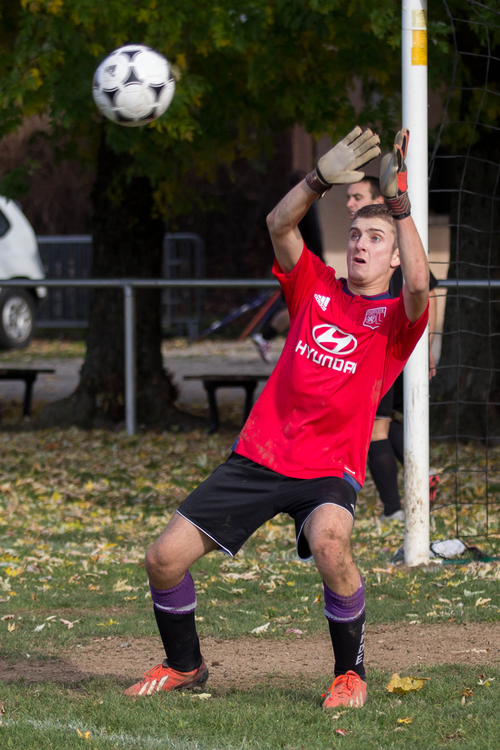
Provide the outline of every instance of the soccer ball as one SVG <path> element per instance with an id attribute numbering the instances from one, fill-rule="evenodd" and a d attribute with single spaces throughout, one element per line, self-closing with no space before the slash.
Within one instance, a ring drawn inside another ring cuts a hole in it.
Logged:
<path id="1" fill-rule="evenodd" d="M 128 45 L 119 48 L 112 53 L 98 66 L 93 79 L 93 98 L 100 111 L 110 120 L 121 125 L 132 127 L 144 125 L 153 121 L 165 112 L 172 100 L 175 89 L 175 82 L 167 59 L 151 48 L 141 45 Z"/>

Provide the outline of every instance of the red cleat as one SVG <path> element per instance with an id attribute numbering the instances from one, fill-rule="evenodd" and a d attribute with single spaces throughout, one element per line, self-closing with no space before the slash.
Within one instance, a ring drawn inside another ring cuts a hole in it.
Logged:
<path id="1" fill-rule="evenodd" d="M 124 695 L 132 697 L 139 697 L 148 696 L 158 692 L 167 692 L 178 689 L 191 689 L 197 687 L 203 687 L 208 679 L 209 672 L 203 660 L 202 663 L 198 669 L 188 672 L 179 672 L 161 664 L 157 665 L 143 675 L 143 679 L 124 691 Z"/>
<path id="2" fill-rule="evenodd" d="M 345 674 L 337 677 L 327 692 L 327 696 L 323 704 L 323 708 L 327 709 L 334 708 L 341 706 L 346 707 L 362 707 L 366 701 L 367 684 L 354 671 L 349 671 Z"/>

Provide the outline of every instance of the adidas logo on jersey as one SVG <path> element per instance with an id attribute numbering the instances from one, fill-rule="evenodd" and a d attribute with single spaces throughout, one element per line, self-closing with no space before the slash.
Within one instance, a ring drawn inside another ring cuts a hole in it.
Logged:
<path id="1" fill-rule="evenodd" d="M 315 293 L 314 297 L 319 305 L 323 311 L 326 311 L 326 309 L 329 303 L 331 298 L 329 297 L 324 296 L 316 294 Z"/>

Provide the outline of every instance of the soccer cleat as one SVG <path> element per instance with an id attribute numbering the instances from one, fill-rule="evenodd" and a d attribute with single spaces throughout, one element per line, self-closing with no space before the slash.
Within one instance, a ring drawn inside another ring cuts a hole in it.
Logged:
<path id="1" fill-rule="evenodd" d="M 132 697 L 139 697 L 148 696 L 158 692 L 167 692 L 178 689 L 191 689 L 197 687 L 203 687 L 208 679 L 209 672 L 203 660 L 202 663 L 198 669 L 188 672 L 180 672 L 160 664 L 157 665 L 143 675 L 143 679 L 124 691 L 124 695 Z"/>
<path id="2" fill-rule="evenodd" d="M 349 671 L 345 674 L 337 677 L 327 692 L 323 707 L 326 709 L 335 708 L 340 706 L 357 708 L 364 705 L 366 698 L 367 687 L 366 682 L 359 677 L 354 671 Z"/>
<path id="3" fill-rule="evenodd" d="M 431 468 L 429 471 L 429 497 L 430 503 L 435 502 L 436 496 L 437 487 L 440 482 L 440 478 L 436 470 Z"/>
<path id="4" fill-rule="evenodd" d="M 267 363 L 271 362 L 270 352 L 271 348 L 271 343 L 265 339 L 261 333 L 256 333 L 251 336 L 251 338 L 263 360 Z"/>
<path id="5" fill-rule="evenodd" d="M 404 511 L 401 509 L 391 513 L 393 514 L 386 515 L 385 512 L 379 517 L 380 523 L 386 523 L 394 521 L 403 522 L 403 524 L 405 520 L 405 516 Z"/>

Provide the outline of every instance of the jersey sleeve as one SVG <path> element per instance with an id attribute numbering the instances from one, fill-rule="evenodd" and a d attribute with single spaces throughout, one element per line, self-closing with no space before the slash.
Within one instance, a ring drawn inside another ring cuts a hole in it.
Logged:
<path id="1" fill-rule="evenodd" d="M 412 323 L 406 316 L 402 291 L 396 304 L 389 334 L 382 391 L 384 395 L 402 371 L 407 361 L 425 330 L 428 322 L 428 305 L 418 320 Z"/>
<path id="2" fill-rule="evenodd" d="M 309 251 L 304 242 L 302 253 L 298 261 L 292 270 L 288 273 L 283 272 L 277 260 L 274 260 L 273 269 L 273 273 L 278 280 L 282 289 L 291 319 L 293 319 L 301 305 L 304 302 L 319 279 L 326 275 L 330 275 L 335 278 L 334 270 L 326 267 L 323 261 Z"/>

